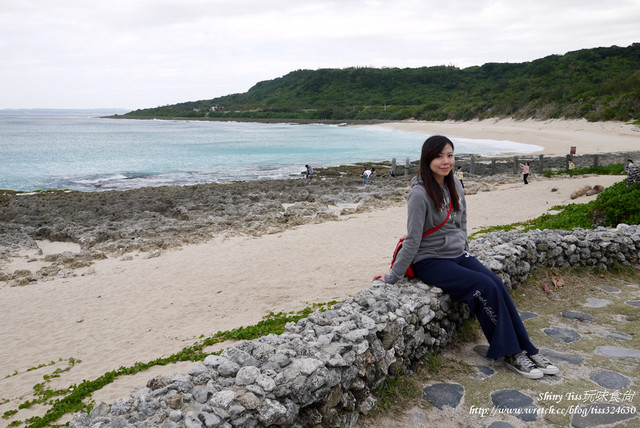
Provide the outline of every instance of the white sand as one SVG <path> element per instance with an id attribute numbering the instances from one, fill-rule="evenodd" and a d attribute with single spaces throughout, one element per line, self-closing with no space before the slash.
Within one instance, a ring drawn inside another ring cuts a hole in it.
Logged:
<path id="1" fill-rule="evenodd" d="M 304 226 L 281 233 L 255 238 L 215 239 L 207 243 L 169 251 L 150 259 L 144 254 L 135 255 L 132 260 L 110 259 L 96 262 L 94 266 L 79 272 L 84 275 L 19 287 L 0 286 L 0 413 L 13 409 L 30 396 L 33 385 L 42 381 L 43 375 L 66 366 L 66 362 L 27 372 L 28 368 L 71 357 L 83 361 L 50 384 L 55 387 L 63 387 L 99 376 L 114 369 L 172 354 L 196 342 L 201 335 L 209 336 L 216 332 L 254 324 L 270 312 L 298 310 L 311 303 L 342 299 L 370 285 L 372 277 L 387 270 L 397 239 L 405 233 L 406 207 L 394 207 L 346 217 L 342 220 Z M 546 180 L 534 176 L 528 186 L 517 183 L 504 185 L 498 190 L 468 196 L 470 233 L 483 227 L 535 218 L 553 206 L 571 203 L 570 194 L 587 184 L 608 186 L 624 178 L 607 176 Z M 110 402 L 119 397 L 128 396 L 129 388 L 142 386 L 157 373 L 182 371 L 185 365 L 154 369 L 135 376 L 125 377 L 94 395 L 94 400 Z M 478 124 L 478 135 L 522 141 L 523 130 L 516 126 L 507 134 L 508 122 L 502 121 L 497 134 L 491 135 L 486 124 Z M 572 128 L 578 122 L 554 122 L 558 133 L 573 135 L 576 139 L 565 138 L 561 144 L 578 145 L 592 134 Z M 62 245 L 42 242 L 43 255 L 29 254 L 14 265 L 30 269 L 48 253 L 60 253 Z M 620 127 L 613 126 L 610 141 L 626 140 Z M 38 407 L 18 413 L 19 420 L 44 411 Z M 602 148 L 607 151 L 630 150 L 630 146 L 623 143 Z M 537 141 L 531 137 L 534 144 L 549 146 L 549 136 Z M 596 196 L 573 201 L 584 203 Z"/>
<path id="2" fill-rule="evenodd" d="M 572 146 L 576 147 L 576 155 L 619 152 L 623 153 L 640 150 L 640 127 L 620 122 L 589 122 L 584 119 L 576 120 L 552 120 L 540 121 L 531 119 L 520 121 L 512 119 L 489 119 L 480 121 L 476 120 L 464 122 L 447 121 L 443 122 L 428 122 L 411 120 L 377 125 L 405 131 L 424 132 L 431 135 L 440 134 L 452 137 L 460 137 L 478 139 L 502 140 L 542 146 L 544 150 L 535 153 L 553 156 L 563 156 L 569 154 Z"/>

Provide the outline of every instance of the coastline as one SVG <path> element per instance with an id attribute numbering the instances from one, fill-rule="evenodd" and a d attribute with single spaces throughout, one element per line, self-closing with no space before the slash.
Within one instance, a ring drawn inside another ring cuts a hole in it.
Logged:
<path id="1" fill-rule="evenodd" d="M 462 122 L 451 121 L 431 122 L 409 120 L 398 122 L 389 122 L 376 125 L 403 131 L 422 132 L 443 134 L 450 137 L 457 137 L 484 139 L 505 140 L 541 146 L 545 149 L 533 153 L 548 156 L 564 156 L 570 154 L 571 147 L 576 147 L 578 155 L 606 153 L 623 153 L 639 151 L 640 126 L 619 122 L 589 122 L 585 119 L 574 120 L 560 119 L 552 119 L 543 121 L 531 119 L 524 120 L 506 119 L 487 119 Z"/>
<path id="2" fill-rule="evenodd" d="M 376 126 L 411 132 L 424 132 L 431 135 L 442 134 L 451 137 L 461 137 L 473 139 L 507 140 L 515 142 L 542 146 L 543 150 L 532 153 L 553 156 L 563 156 L 569 154 L 572 146 L 577 148 L 577 154 L 622 153 L 638 151 L 637 139 L 640 138 L 640 126 L 618 121 L 590 122 L 585 119 L 550 119 L 542 120 L 532 119 L 518 120 L 511 118 L 474 119 L 467 121 L 422 121 L 410 119 L 400 121 L 366 120 L 357 121 L 351 120 L 318 120 L 246 119 L 187 118 L 156 118 L 126 117 L 118 115 L 104 117 L 114 119 L 153 120 L 181 120 L 224 121 L 270 123 L 321 124 L 352 126 Z"/>
<path id="3" fill-rule="evenodd" d="M 463 159 L 476 152 L 476 159 L 506 159 L 513 155 L 524 156 L 540 153 L 564 156 L 571 147 L 578 147 L 577 155 L 595 152 L 627 151 L 634 148 L 638 127 L 615 122 L 590 123 L 585 121 L 520 121 L 495 119 L 480 121 L 454 122 L 426 122 L 410 121 L 393 122 L 371 121 L 345 122 L 337 124 L 350 128 L 339 131 L 337 126 L 331 126 L 332 131 L 321 131 L 321 137 L 325 132 L 349 135 L 360 132 L 373 134 L 372 139 L 357 143 L 358 149 L 353 152 L 347 151 L 348 155 L 335 157 L 305 152 L 295 159 L 290 159 L 264 168 L 249 163 L 246 169 L 239 164 L 207 159 L 209 155 L 186 155 L 193 167 L 182 172 L 160 168 L 155 172 L 129 164 L 125 161 L 115 163 L 118 167 L 98 160 L 100 165 L 111 165 L 104 168 L 94 165 L 95 173 L 89 173 L 93 168 L 77 170 L 74 174 L 43 175 L 41 167 L 35 172 L 19 168 L 11 171 L 12 159 L 19 163 L 19 157 L 29 155 L 17 153 L 18 158 L 9 158 L 4 189 L 25 191 L 29 193 L 35 190 L 63 190 L 68 189 L 82 191 L 124 190 L 149 186 L 192 185 L 204 182 L 228 182 L 235 179 L 248 180 L 265 178 L 274 179 L 289 178 L 299 174 L 301 165 L 309 161 L 318 163 L 313 166 L 318 168 L 330 165 L 353 164 L 364 161 L 375 162 L 389 161 L 394 157 L 402 161 L 407 158 L 417 160 L 417 148 L 427 135 L 437 133 L 449 134 L 454 140 L 461 135 L 457 151 Z M 587 126 L 589 135 L 595 135 L 595 128 L 605 128 L 607 147 L 586 145 L 587 141 L 583 134 Z M 342 152 L 344 141 L 338 138 L 326 140 L 329 146 L 324 153 Z M 163 148 L 159 153 L 171 152 L 172 145 L 160 138 L 158 142 Z M 560 127 L 571 129 L 570 137 L 560 136 L 554 129 Z M 67 166 L 54 163 L 50 167 L 65 171 Z M 79 128 L 98 126 L 80 121 Z M 59 159 L 65 159 L 64 153 L 68 153 L 69 147 L 65 145 Z M 476 145 L 466 146 L 465 138 L 474 141 Z M 138 159 L 134 151 L 126 159 Z M 390 132 L 392 128 L 410 132 Z M 208 169 L 210 161 L 217 166 Z M 377 135 L 384 135 L 379 142 Z M 78 149 L 71 147 L 71 154 Z M 145 126 L 141 126 L 142 131 L 148 130 Z M 367 129 L 359 132 L 354 128 Z M 213 159 L 219 158 L 212 152 Z M 173 126 L 168 129 L 175 132 Z M 612 141 L 614 137 L 621 141 Z M 543 150 L 535 152 L 538 147 Z M 129 172 L 112 172 L 124 170 Z"/>
<path id="4" fill-rule="evenodd" d="M 92 379 L 118 367 L 170 355 L 194 343 L 199 336 L 254 324 L 270 312 L 299 310 L 312 303 L 343 299 L 370 285 L 372 276 L 387 269 L 398 238 L 405 233 L 407 178 L 378 178 L 365 188 L 357 175 L 305 184 L 304 180 L 271 181 L 217 186 L 174 187 L 91 194 L 78 193 L 53 195 L 54 205 L 45 205 L 43 195 L 26 196 L 35 203 L 16 211 L 16 215 L 53 214 L 27 249 L 3 242 L 13 255 L 2 262 L 3 271 L 32 271 L 59 263 L 51 278 L 14 286 L 0 280 L 0 333 L 8 345 L 0 349 L 0 387 L 7 402 L 0 403 L 0 413 L 15 408 L 33 393 L 32 387 L 65 363 L 29 370 L 49 361 L 72 358 L 83 361 L 51 382 L 51 387 L 62 388 L 85 379 Z M 547 179 L 534 173 L 525 187 L 516 173 L 494 177 L 468 176 L 469 233 L 482 228 L 536 218 L 554 206 L 591 201 L 596 195 L 571 201 L 570 194 L 586 185 L 610 185 L 625 178 L 621 176 L 578 176 L 572 179 L 563 176 Z M 128 395 L 130 388 L 142 386 L 156 374 L 182 371 L 192 363 L 155 368 L 120 380 L 94 394 L 93 400 L 109 402 Z M 44 412 L 42 407 L 21 411 L 15 418 L 24 419 Z M 605 152 L 626 152 L 627 145 L 618 145 Z M 87 223 L 77 231 L 72 228 L 84 217 Z M 73 232 L 86 239 L 72 243 Z M 102 209 L 107 217 L 91 217 Z M 571 134 L 581 135 L 580 129 L 571 129 Z M 565 150 L 543 145 L 546 150 Z M 216 188 L 232 189 L 218 194 Z M 509 135 L 518 135 L 517 126 Z M 618 131 L 611 131 L 613 142 Z M 114 216 L 111 223 L 102 220 Z"/>

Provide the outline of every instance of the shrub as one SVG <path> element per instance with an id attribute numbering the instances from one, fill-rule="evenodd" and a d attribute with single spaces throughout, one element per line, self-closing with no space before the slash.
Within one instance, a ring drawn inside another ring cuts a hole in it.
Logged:
<path id="1" fill-rule="evenodd" d="M 584 228 L 592 228 L 592 213 L 594 201 L 585 204 L 571 204 L 565 207 L 562 212 L 555 214 L 544 214 L 530 222 L 525 230 L 536 229 L 562 229 L 569 230 L 577 227 Z"/>
<path id="2" fill-rule="evenodd" d="M 599 166 L 595 169 L 593 166 L 584 168 L 576 168 L 573 173 L 575 175 L 589 174 L 608 175 L 615 175 L 624 173 L 624 164 L 613 164 L 611 165 Z"/>
<path id="3" fill-rule="evenodd" d="M 595 200 L 585 204 L 571 204 L 565 207 L 562 212 L 554 215 L 550 214 L 545 214 L 527 223 L 526 230 L 535 229 L 562 229 L 569 230 L 576 227 L 585 228 L 591 228 L 600 226 L 615 227 L 620 223 L 631 224 L 640 224 L 640 183 L 627 187 L 626 180 L 622 180 L 606 189 Z"/>
<path id="4" fill-rule="evenodd" d="M 640 183 L 627 187 L 626 180 L 623 180 L 606 189 L 598 197 L 594 202 L 592 214 L 593 214 L 593 226 L 607 226 L 614 227 L 621 223 L 630 224 L 640 224 Z"/>

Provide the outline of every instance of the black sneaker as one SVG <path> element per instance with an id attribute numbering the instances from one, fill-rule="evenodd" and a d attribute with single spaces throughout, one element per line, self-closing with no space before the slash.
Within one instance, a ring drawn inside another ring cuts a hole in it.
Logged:
<path id="1" fill-rule="evenodd" d="M 559 368 L 552 364 L 552 363 L 539 353 L 533 355 L 528 355 L 528 357 L 534 364 L 536 368 L 543 372 L 543 374 L 550 375 L 554 375 L 559 373 Z"/>
<path id="2" fill-rule="evenodd" d="M 538 379 L 543 377 L 544 373 L 539 369 L 535 365 L 523 351 L 522 353 L 510 356 L 504 357 L 504 363 L 506 367 L 512 370 L 526 378 L 531 379 Z"/>

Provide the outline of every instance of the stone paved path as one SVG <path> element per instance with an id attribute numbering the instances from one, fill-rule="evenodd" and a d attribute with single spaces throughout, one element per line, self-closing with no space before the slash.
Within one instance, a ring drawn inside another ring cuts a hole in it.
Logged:
<path id="1" fill-rule="evenodd" d="M 445 368 L 447 377 L 424 381 L 423 403 L 408 410 L 399 416 L 388 416 L 362 420 L 357 427 L 370 428 L 477 427 L 503 428 L 514 427 L 640 427 L 640 337 L 636 333 L 640 324 L 640 284 L 610 279 L 610 283 L 578 289 L 566 287 L 541 296 L 539 290 L 516 290 L 514 298 L 533 341 L 547 358 L 560 368 L 560 374 L 536 380 L 527 380 L 506 369 L 501 363 L 484 358 L 488 347 L 483 336 L 475 342 L 457 345 L 443 353 L 443 361 L 454 362 Z M 461 366 L 466 370 L 454 370 Z"/>

